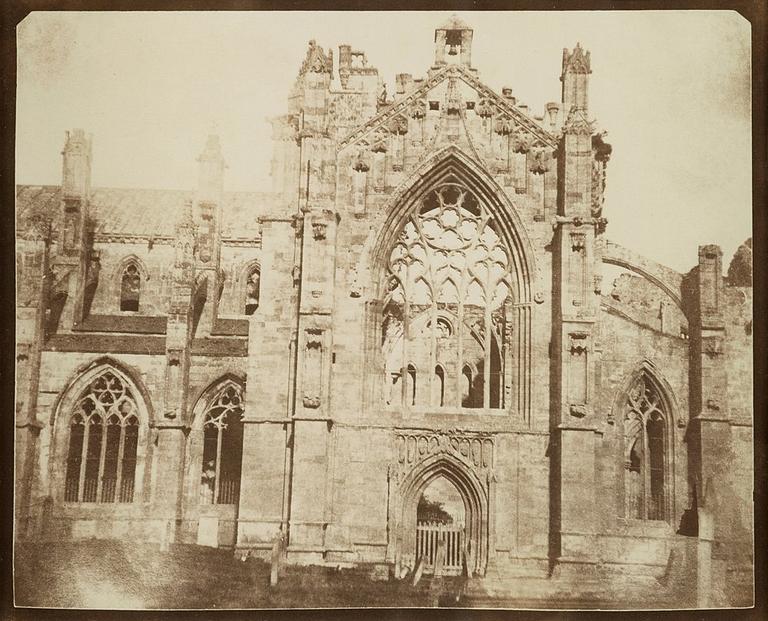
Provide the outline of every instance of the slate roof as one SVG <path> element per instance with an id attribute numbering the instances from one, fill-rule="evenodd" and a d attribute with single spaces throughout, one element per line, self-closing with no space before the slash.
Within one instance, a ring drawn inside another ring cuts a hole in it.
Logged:
<path id="1" fill-rule="evenodd" d="M 112 188 L 96 188 L 91 190 L 90 213 L 95 222 L 97 234 L 137 235 L 153 235 L 157 237 L 172 237 L 178 216 L 185 202 L 194 198 L 194 191 Z M 273 195 L 267 193 L 245 192 L 224 192 L 222 237 L 248 238 L 258 236 L 260 229 L 257 216 L 267 213 Z M 19 185 L 16 192 L 17 229 L 37 213 L 55 214 L 60 206 L 61 195 L 60 186 L 41 186 Z"/>

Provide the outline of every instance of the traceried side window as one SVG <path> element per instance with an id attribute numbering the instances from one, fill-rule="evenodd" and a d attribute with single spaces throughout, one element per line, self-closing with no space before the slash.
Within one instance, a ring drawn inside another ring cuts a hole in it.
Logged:
<path id="1" fill-rule="evenodd" d="M 113 371 L 106 371 L 94 379 L 78 400 L 70 419 L 68 456 L 67 461 L 64 498 L 66 502 L 133 503 L 138 442 L 139 423 L 136 402 L 130 390 Z"/>
<path id="2" fill-rule="evenodd" d="M 666 428 L 667 416 L 661 396 L 653 383 L 644 373 L 634 383 L 628 394 L 624 423 L 625 449 L 625 503 L 627 516 L 636 519 L 661 520 L 667 519 L 667 480 L 668 462 Z"/>
<path id="3" fill-rule="evenodd" d="M 121 279 L 120 308 L 121 311 L 139 311 L 139 304 L 141 284 L 141 275 L 138 267 L 135 263 L 131 262 L 123 270 Z"/>
<path id="4" fill-rule="evenodd" d="M 245 315 L 253 315 L 259 306 L 260 282 L 260 273 L 257 267 L 250 272 L 246 281 Z"/>
<path id="5" fill-rule="evenodd" d="M 388 258 L 382 316 L 381 344 L 385 362 L 384 398 L 387 405 L 413 407 L 484 408 L 504 408 L 505 328 L 511 327 L 511 308 L 510 257 L 491 214 L 468 187 L 450 180 L 424 196 L 415 212 L 408 218 Z M 410 368 L 434 370 L 419 379 L 424 385 L 414 391 L 415 382 L 409 379 Z"/>
<path id="6" fill-rule="evenodd" d="M 203 454 L 200 490 L 200 500 L 202 504 L 237 504 L 239 499 L 243 445 L 243 422 L 242 391 L 234 385 L 227 385 L 215 395 L 209 404 L 205 414 L 203 426 Z"/>

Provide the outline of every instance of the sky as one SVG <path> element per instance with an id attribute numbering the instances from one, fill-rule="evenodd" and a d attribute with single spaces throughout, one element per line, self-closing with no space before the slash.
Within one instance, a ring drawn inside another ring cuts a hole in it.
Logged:
<path id="1" fill-rule="evenodd" d="M 64 131 L 78 127 L 93 135 L 92 185 L 96 187 L 195 188 L 197 170 L 195 160 L 211 131 L 220 134 L 227 164 L 226 187 L 230 190 L 270 191 L 271 127 L 266 119 L 284 113 L 288 94 L 311 38 L 338 57 L 338 45 L 346 43 L 365 52 L 393 93 L 396 72 L 423 77 L 434 59 L 434 29 L 451 16 L 448 12 L 145 12 L 33 13 L 18 26 L 16 183 L 24 184 L 60 184 Z M 698 244 L 717 243 L 723 247 L 725 267 L 739 244 L 751 235 L 751 107 L 750 26 L 735 11 L 597 12 L 461 12 L 457 14 L 474 28 L 472 63 L 485 83 L 498 91 L 505 85 L 537 115 L 548 101 L 559 101 L 562 49 L 579 43 L 591 53 L 589 112 L 614 148 L 608 170 L 604 214 L 608 219 L 608 238 L 682 272 L 696 264 Z"/>

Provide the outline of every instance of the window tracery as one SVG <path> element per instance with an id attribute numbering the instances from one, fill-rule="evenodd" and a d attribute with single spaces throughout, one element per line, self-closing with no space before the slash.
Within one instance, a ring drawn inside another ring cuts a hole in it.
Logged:
<path id="1" fill-rule="evenodd" d="M 655 384 L 643 373 L 634 383 L 628 392 L 624 421 L 626 454 L 625 463 L 625 484 L 626 516 L 636 519 L 661 520 L 667 519 L 667 510 L 669 458 L 667 448 L 667 415 L 662 397 Z"/>
<path id="2" fill-rule="evenodd" d="M 107 370 L 97 376 L 79 398 L 71 417 L 64 497 L 66 502 L 128 503 L 133 502 L 138 442 L 139 423 L 137 405 L 131 391 L 114 372 Z"/>
<path id="3" fill-rule="evenodd" d="M 243 417 L 242 393 L 239 387 L 229 384 L 218 392 L 210 402 L 204 414 L 203 429 L 203 454 L 200 487 L 200 500 L 202 504 L 236 504 L 239 499 L 243 444 Z"/>
<path id="4" fill-rule="evenodd" d="M 504 399 L 502 386 L 504 375 L 504 330 L 510 319 L 511 297 L 511 259 L 492 215 L 469 188 L 452 178 L 425 195 L 406 222 L 388 257 L 382 317 L 381 345 L 385 360 L 386 374 L 385 402 L 390 405 L 423 406 L 436 405 L 437 384 L 443 385 L 442 407 L 502 408 Z M 428 373 L 424 380 L 431 384 L 413 398 L 409 387 L 399 380 L 407 371 L 408 363 L 418 368 L 435 369 L 440 365 L 443 375 Z M 464 371 L 466 365 L 475 367 L 467 389 Z"/>

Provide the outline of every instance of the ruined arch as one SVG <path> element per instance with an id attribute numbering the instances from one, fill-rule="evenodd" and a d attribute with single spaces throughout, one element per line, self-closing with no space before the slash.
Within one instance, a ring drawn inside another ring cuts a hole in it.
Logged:
<path id="1" fill-rule="evenodd" d="M 470 557 L 474 563 L 473 572 L 483 574 L 487 565 L 490 536 L 490 516 L 488 487 L 480 479 L 469 464 L 453 454 L 443 453 L 428 457 L 410 471 L 400 482 L 396 505 L 390 515 L 395 536 L 395 562 L 397 567 L 415 567 L 416 525 L 416 516 L 419 499 L 424 490 L 433 482 L 441 476 L 454 485 L 464 502 L 465 516 L 465 533 L 470 545 Z"/>
<path id="2" fill-rule="evenodd" d="M 688 316 L 681 297 L 682 276 L 673 270 L 643 257 L 628 249 L 613 242 L 607 242 L 604 246 L 602 252 L 602 262 L 626 269 L 641 276 L 663 291 L 678 307 L 687 318 Z"/>

